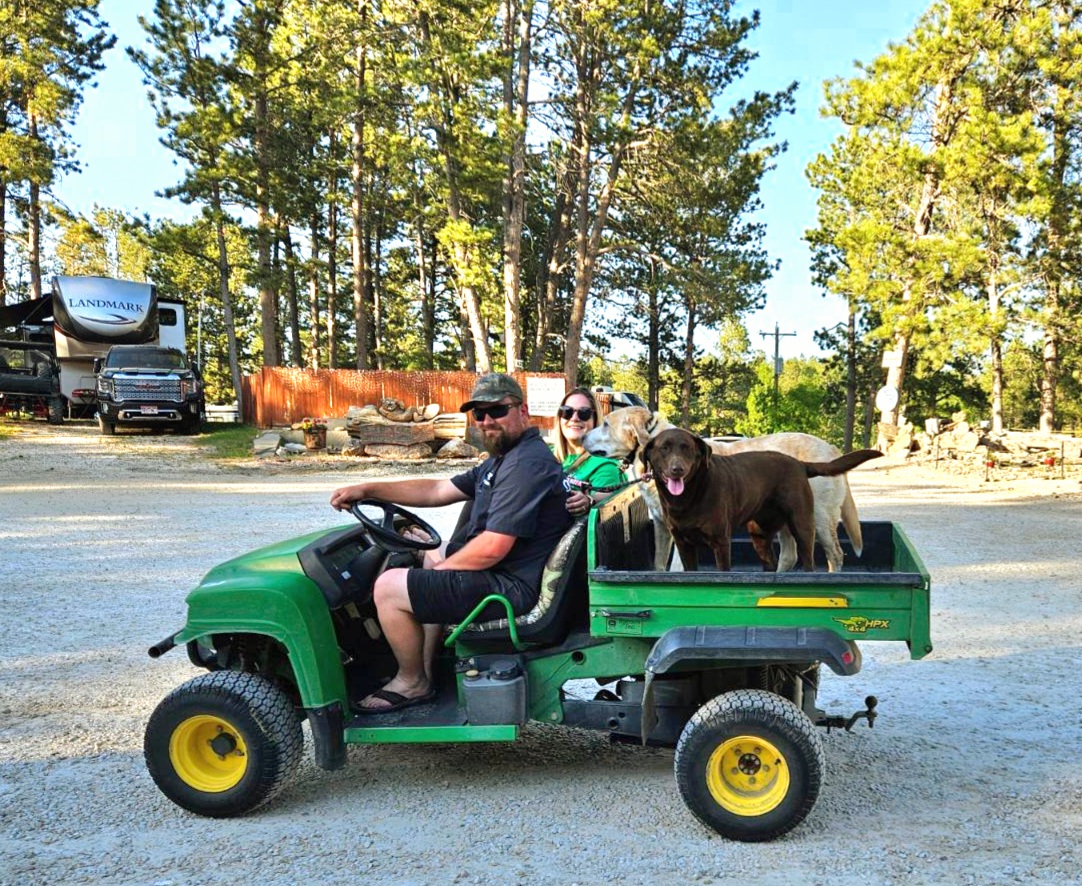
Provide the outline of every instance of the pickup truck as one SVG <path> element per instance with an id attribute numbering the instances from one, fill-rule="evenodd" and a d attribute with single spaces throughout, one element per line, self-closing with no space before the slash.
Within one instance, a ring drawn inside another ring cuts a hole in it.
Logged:
<path id="1" fill-rule="evenodd" d="M 171 426 L 185 433 L 194 433 L 199 427 L 205 412 L 205 399 L 202 379 L 197 366 L 187 361 L 183 353 L 177 349 L 150 345 L 113 345 L 104 357 L 93 361 L 96 378 L 97 418 L 101 435 L 113 435 L 118 424 Z"/>
<path id="2" fill-rule="evenodd" d="M 929 576 L 901 527 L 889 522 L 863 522 L 864 551 L 858 558 L 849 547 L 842 572 L 764 573 L 748 539 L 734 539 L 734 570 L 717 572 L 705 550 L 697 572 L 653 570 L 653 527 L 638 483 L 602 502 L 567 532 L 545 565 L 538 606 L 516 619 L 501 596 L 488 598 L 447 636 L 434 676 L 435 700 L 384 714 L 355 714 L 353 707 L 396 671 L 372 603 L 372 585 L 378 573 L 420 543 L 399 534 L 410 523 L 439 538 L 434 529 L 395 505 L 360 501 L 352 509 L 360 524 L 326 529 L 251 552 L 213 568 L 187 596 L 187 623 L 148 650 L 153 659 L 182 644 L 194 665 L 207 671 L 173 690 L 154 711 L 145 731 L 144 754 L 154 782 L 174 803 L 202 815 L 227 816 L 249 812 L 273 798 L 299 768 L 302 720 L 309 723 L 316 764 L 329 770 L 345 766 L 347 744 L 513 741 L 530 720 L 604 731 L 617 741 L 675 746 L 675 776 L 682 798 L 697 819 L 728 838 L 746 841 L 772 840 L 799 825 L 815 804 L 826 771 L 819 727 L 849 729 L 862 719 L 871 727 L 878 712 L 874 696 L 855 714 L 829 714 L 816 706 L 821 669 L 852 678 L 861 670 L 860 642 L 904 642 L 914 660 L 930 653 Z M 479 612 L 494 602 L 508 617 L 480 624 Z"/>

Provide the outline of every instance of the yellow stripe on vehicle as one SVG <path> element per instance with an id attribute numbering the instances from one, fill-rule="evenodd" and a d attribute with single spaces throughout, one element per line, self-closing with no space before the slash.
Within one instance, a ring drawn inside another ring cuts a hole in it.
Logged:
<path id="1" fill-rule="evenodd" d="M 831 597 L 771 596 L 759 599 L 757 603 L 758 607 L 803 608 L 847 608 L 848 604 L 847 598 L 838 596 Z"/>

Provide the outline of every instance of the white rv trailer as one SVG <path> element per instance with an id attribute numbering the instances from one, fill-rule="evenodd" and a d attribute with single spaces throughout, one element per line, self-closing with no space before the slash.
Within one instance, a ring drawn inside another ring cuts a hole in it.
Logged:
<path id="1" fill-rule="evenodd" d="M 94 403 L 95 388 L 94 359 L 105 356 L 111 346 L 117 344 L 148 344 L 175 348 L 185 354 L 185 304 L 171 299 L 159 299 L 155 285 L 98 277 L 55 276 L 52 281 L 52 324 L 61 376 L 61 392 L 73 405 Z"/>

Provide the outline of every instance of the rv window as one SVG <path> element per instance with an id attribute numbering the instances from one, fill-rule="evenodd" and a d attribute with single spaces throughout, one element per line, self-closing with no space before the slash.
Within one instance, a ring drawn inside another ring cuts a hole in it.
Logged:
<path id="1" fill-rule="evenodd" d="M 159 325 L 164 326 L 176 326 L 178 321 L 176 309 L 159 307 L 158 313 Z"/>

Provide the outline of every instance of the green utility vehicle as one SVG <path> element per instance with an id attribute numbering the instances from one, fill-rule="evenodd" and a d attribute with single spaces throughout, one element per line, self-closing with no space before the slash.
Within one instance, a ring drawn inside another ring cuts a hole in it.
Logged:
<path id="1" fill-rule="evenodd" d="M 145 757 L 153 780 L 173 802 L 198 814 L 229 817 L 255 809 L 275 796 L 299 767 L 303 720 L 308 719 L 317 764 L 329 770 L 344 766 L 347 744 L 512 741 L 530 720 L 601 730 L 616 740 L 675 746 L 676 783 L 693 815 L 726 837 L 748 841 L 770 840 L 794 828 L 813 809 L 823 778 L 824 756 L 818 727 L 850 729 L 859 718 L 874 724 L 876 701 L 850 716 L 830 716 L 815 706 L 821 665 L 849 677 L 862 667 L 857 640 L 905 641 L 914 660 L 929 654 L 929 576 L 900 527 L 888 522 L 864 522 L 862 557 L 848 550 L 842 573 L 763 573 L 748 540 L 733 540 L 734 571 L 719 573 L 705 550 L 697 573 L 653 571 L 653 527 L 637 484 L 603 502 L 567 532 L 547 562 L 538 607 L 510 623 L 507 602 L 493 596 L 450 632 L 435 668 L 436 700 L 384 714 L 357 714 L 351 709 L 397 670 L 376 618 L 371 589 L 380 570 L 405 560 L 422 544 L 399 535 L 405 524 L 417 525 L 438 540 L 435 530 L 398 506 L 363 501 L 353 507 L 360 524 L 317 532 L 257 550 L 213 568 L 187 597 L 187 625 L 150 649 L 152 658 L 183 644 L 193 664 L 209 672 L 180 685 L 158 705 L 146 728 Z M 596 688 L 576 698 L 564 688 L 573 679 Z"/>

